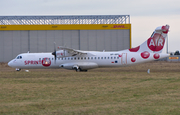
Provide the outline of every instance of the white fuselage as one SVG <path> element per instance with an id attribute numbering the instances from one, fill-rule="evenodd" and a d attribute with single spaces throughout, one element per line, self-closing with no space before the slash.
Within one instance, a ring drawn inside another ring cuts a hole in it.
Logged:
<path id="1" fill-rule="evenodd" d="M 66 69 L 73 69 L 73 66 L 82 66 L 81 69 L 88 70 L 86 69 L 91 69 L 99 67 L 112 67 L 125 66 L 134 64 L 141 63 L 149 61 L 156 60 L 155 58 L 154 60 L 154 53 L 149 53 L 149 55 L 147 59 L 142 57 L 140 52 L 128 52 L 124 51 L 110 52 L 99 52 L 93 51 L 89 53 L 91 54 L 86 53 L 88 54 L 84 56 L 83 55 L 79 56 L 66 57 L 54 59 L 54 56 L 50 53 L 26 53 L 20 54 L 14 59 L 9 62 L 8 65 L 14 68 L 29 69 L 34 68 L 32 69 L 40 68 L 38 69 L 45 68 L 58 68 L 62 67 Z M 169 56 L 168 54 L 161 54 L 160 52 L 160 58 L 157 59 L 160 59 Z"/>

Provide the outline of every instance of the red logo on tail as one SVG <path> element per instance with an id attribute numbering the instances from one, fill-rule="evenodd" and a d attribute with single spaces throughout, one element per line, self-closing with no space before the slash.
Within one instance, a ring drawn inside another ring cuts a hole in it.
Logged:
<path id="1" fill-rule="evenodd" d="M 159 51 L 163 49 L 165 41 L 165 38 L 161 35 L 157 33 L 155 34 L 154 34 L 153 38 L 149 38 L 147 42 L 147 44 L 150 50 L 155 51 Z"/>

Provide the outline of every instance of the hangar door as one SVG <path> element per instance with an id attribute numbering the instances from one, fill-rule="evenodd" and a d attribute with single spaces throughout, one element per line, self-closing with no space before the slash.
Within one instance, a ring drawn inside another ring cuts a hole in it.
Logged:
<path id="1" fill-rule="evenodd" d="M 130 37 L 129 30 L 80 30 L 80 48 L 81 50 L 98 51 L 104 51 L 102 50 L 111 51 L 117 51 L 126 49 L 130 48 Z"/>
<path id="2" fill-rule="evenodd" d="M 109 51 L 116 51 L 120 50 L 127 49 L 130 47 L 129 40 L 129 30 L 48 30 L 46 31 L 29 31 L 30 45 L 30 52 L 49 52 L 53 51 L 54 46 L 53 45 L 54 42 L 56 42 L 56 45 L 59 46 L 65 46 L 71 48 L 80 50 L 95 51 L 100 51 L 104 50 Z"/>

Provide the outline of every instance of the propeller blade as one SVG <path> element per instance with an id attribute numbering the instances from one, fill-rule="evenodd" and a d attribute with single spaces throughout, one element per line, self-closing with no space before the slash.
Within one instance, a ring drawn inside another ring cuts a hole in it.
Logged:
<path id="1" fill-rule="evenodd" d="M 54 41 L 54 52 L 52 52 L 52 55 L 54 55 L 55 62 L 56 64 L 56 56 L 57 58 L 56 51 L 56 43 Z"/>

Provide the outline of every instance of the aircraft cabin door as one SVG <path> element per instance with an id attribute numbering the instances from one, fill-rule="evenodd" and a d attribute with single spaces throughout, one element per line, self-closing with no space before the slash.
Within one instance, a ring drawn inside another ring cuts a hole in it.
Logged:
<path id="1" fill-rule="evenodd" d="M 122 56 L 121 61 L 122 65 L 126 65 L 127 63 L 127 53 L 122 53 Z"/>

